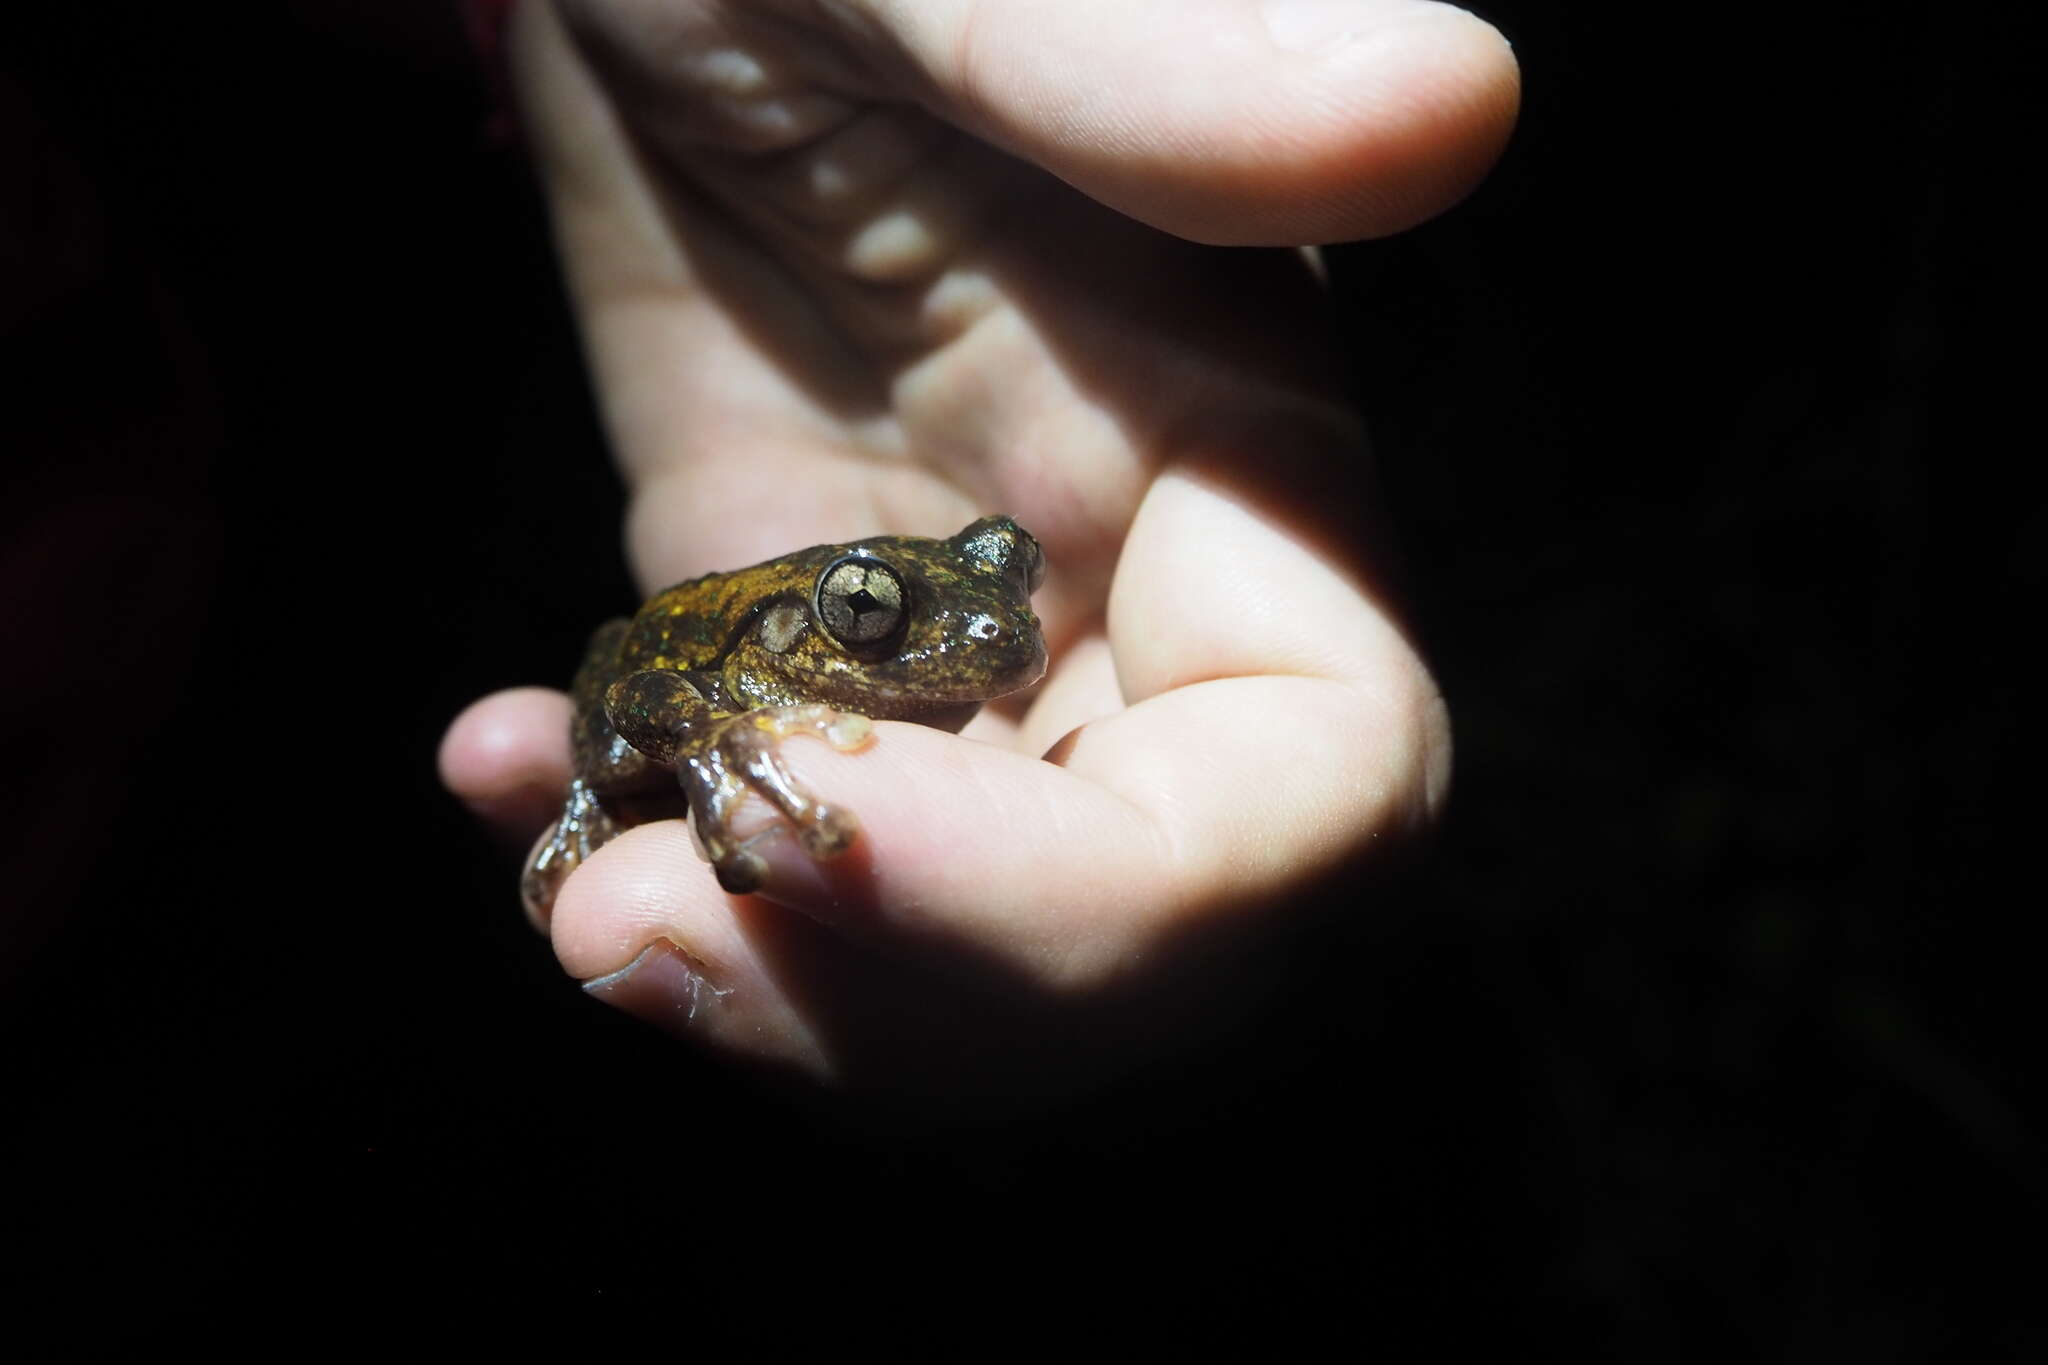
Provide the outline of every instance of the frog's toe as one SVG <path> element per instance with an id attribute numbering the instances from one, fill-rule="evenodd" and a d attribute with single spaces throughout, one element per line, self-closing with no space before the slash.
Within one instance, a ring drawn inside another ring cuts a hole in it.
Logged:
<path id="1" fill-rule="evenodd" d="M 562 820 L 558 819 L 539 837 L 530 853 L 520 881 L 520 893 L 522 906 L 530 922 L 537 928 L 545 930 L 550 920 L 553 905 L 561 885 L 577 860 L 562 838 Z"/>
<path id="2" fill-rule="evenodd" d="M 731 850 L 712 861 L 720 888 L 730 895 L 745 895 L 755 891 L 765 880 L 767 869 L 766 861 L 749 847 L 743 846 Z"/>
<path id="3" fill-rule="evenodd" d="M 774 820 L 748 837 L 735 841 L 721 824 L 706 839 L 702 821 L 698 827 L 699 841 L 722 889 L 730 894 L 748 894 L 760 888 L 769 873 L 769 858 L 759 851 L 764 846 L 793 834 L 798 847 L 813 860 L 822 861 L 838 857 L 849 849 L 860 833 L 860 824 L 850 811 L 813 802 L 801 814 Z"/>
<path id="4" fill-rule="evenodd" d="M 796 830 L 799 846 L 812 859 L 822 861 L 838 857 L 850 847 L 860 834 L 860 823 L 851 810 L 815 802 L 807 818 L 797 823 Z"/>
<path id="5" fill-rule="evenodd" d="M 873 723 L 868 717 L 855 713 L 833 712 L 830 720 L 825 723 L 820 732 L 835 749 L 842 751 L 852 751 L 861 748 L 873 734 Z"/>
<path id="6" fill-rule="evenodd" d="M 753 727 L 777 740 L 806 735 L 823 739 L 839 751 L 859 750 L 873 735 L 872 721 L 863 714 L 842 711 L 819 703 L 797 703 L 757 710 L 749 716 Z"/>

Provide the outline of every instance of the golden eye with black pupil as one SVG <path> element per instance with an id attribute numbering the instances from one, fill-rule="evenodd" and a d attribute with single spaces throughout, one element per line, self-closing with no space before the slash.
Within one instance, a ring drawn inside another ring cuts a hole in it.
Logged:
<path id="1" fill-rule="evenodd" d="M 816 615 L 834 639 L 851 648 L 871 648 L 893 637 L 905 619 L 906 591 L 901 577 L 885 562 L 868 556 L 848 555 L 833 562 L 820 573 L 814 596 Z"/>

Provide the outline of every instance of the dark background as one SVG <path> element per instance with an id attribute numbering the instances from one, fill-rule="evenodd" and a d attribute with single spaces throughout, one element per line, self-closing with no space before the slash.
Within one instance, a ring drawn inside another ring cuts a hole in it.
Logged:
<path id="1" fill-rule="evenodd" d="M 616 542 L 619 510 L 531 185 L 448 12 L 380 19 L 321 4 L 42 15 L 0 53 L 0 143 L 8 170 L 0 326 L 9 864 L 0 1068 L 16 1240 L 44 1250 L 17 1290 L 100 1289 L 227 1304 L 259 1273 L 373 1306 L 481 1268 L 509 1295 L 822 1306 L 852 1342 L 949 1322 L 1060 1327 L 1077 1301 L 1133 1308 L 1148 1342 L 1241 1320 L 1270 1333 L 1333 1313 L 1363 1351 L 1410 1328 L 1640 1359 L 1836 1355 L 1882 1362 L 1980 1345 L 2041 1349 L 2037 1244 L 2004 1253 L 2044 1212 L 2034 1037 L 2032 671 L 2048 514 L 2013 466 L 2038 463 L 2039 432 L 2001 426 L 2038 387 L 2039 339 L 1999 342 L 2031 243 L 1998 141 L 2013 34 L 1842 11 L 1755 21 L 1699 8 L 1609 19 L 1534 2 L 1490 6 L 1525 65 L 1526 115 L 1498 174 L 1464 206 L 1410 235 L 1329 253 L 1352 356 L 1460 744 L 1454 812 L 1426 862 L 1369 894 L 1283 1001 L 1246 1032 L 1084 1103 L 993 1131 L 860 1137 L 781 1104 L 581 996 L 510 909 L 511 864 L 437 788 L 432 755 L 445 720 L 490 688 L 566 677 L 590 622 L 632 598 Z"/>

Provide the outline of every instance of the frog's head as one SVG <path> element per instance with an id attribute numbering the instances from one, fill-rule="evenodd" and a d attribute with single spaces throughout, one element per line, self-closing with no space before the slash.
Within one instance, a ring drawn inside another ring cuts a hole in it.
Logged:
<path id="1" fill-rule="evenodd" d="M 766 613 L 752 633 L 746 666 L 757 686 L 885 719 L 909 719 L 956 729 L 985 701 L 1028 687 L 1042 676 L 1047 662 L 1044 643 L 1028 598 L 1044 578 L 1044 557 L 1035 539 L 1005 515 L 979 519 L 951 538 L 879 537 L 825 550 L 801 612 L 793 602 Z"/>

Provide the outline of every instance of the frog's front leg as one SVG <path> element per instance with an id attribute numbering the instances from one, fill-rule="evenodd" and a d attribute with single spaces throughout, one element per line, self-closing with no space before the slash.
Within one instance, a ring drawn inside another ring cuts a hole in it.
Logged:
<path id="1" fill-rule="evenodd" d="M 777 753 L 780 741 L 794 735 L 813 735 L 846 752 L 863 746 L 872 732 L 868 718 L 812 703 L 771 706 L 736 712 L 719 711 L 685 673 L 648 669 L 616 681 L 605 695 L 605 711 L 622 737 L 656 762 L 673 763 L 688 798 L 699 838 L 724 890 L 741 895 L 760 886 L 766 866 L 752 846 L 772 830 L 739 840 L 730 826 L 748 790 L 760 795 L 778 811 L 807 855 L 823 861 L 846 851 L 860 830 L 853 813 L 816 800 L 794 780 Z"/>

